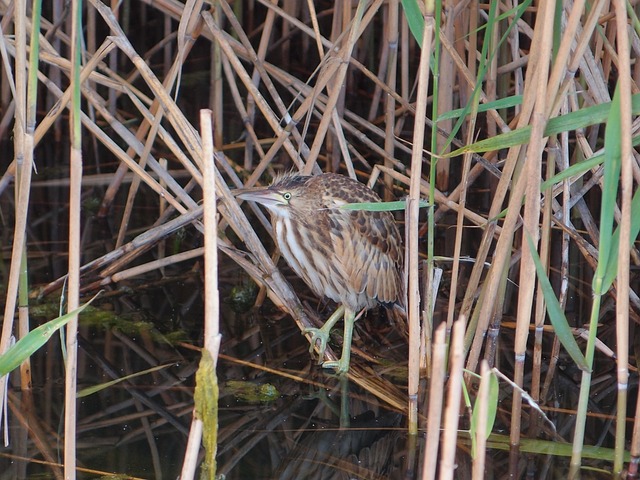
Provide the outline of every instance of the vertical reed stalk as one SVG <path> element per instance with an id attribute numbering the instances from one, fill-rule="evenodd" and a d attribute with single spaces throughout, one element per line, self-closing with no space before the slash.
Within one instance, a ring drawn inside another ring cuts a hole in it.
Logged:
<path id="1" fill-rule="evenodd" d="M 435 280 L 434 257 L 435 231 L 435 193 L 437 180 L 438 158 L 431 157 L 429 172 L 429 186 L 427 222 L 427 251 L 426 272 L 427 294 L 422 307 L 423 312 L 427 312 L 426 319 L 422 324 L 421 334 L 421 346 L 425 347 L 425 352 L 420 352 L 420 367 L 426 369 L 431 355 L 430 350 L 433 328 L 433 313 L 436 299 L 434 285 Z M 428 47 L 433 48 L 433 77 L 432 118 L 437 118 L 439 108 L 438 103 L 440 87 L 441 37 L 442 6 L 440 2 L 433 2 L 429 0 L 425 0 L 425 6 L 426 18 L 431 21 L 433 47 L 430 42 Z M 431 151 L 438 151 L 438 145 L 437 122 L 434 121 L 431 131 Z M 415 176 L 422 176 L 421 163 L 420 170 L 416 171 L 416 159 L 412 154 L 411 173 L 412 186 Z M 416 259 L 419 256 L 417 238 L 414 244 Z M 416 125 L 422 122 L 422 117 L 416 116 Z M 424 88 L 428 91 L 428 79 Z M 424 126 L 418 128 L 420 129 L 424 135 Z M 425 43 L 423 38 L 422 48 L 425 48 Z M 414 130 L 414 143 L 417 135 Z M 421 139 L 420 148 L 424 145 Z"/>
<path id="2" fill-rule="evenodd" d="M 435 43 L 434 82 L 434 100 L 432 112 L 434 120 L 443 112 L 450 112 L 453 108 L 455 95 L 454 90 L 456 74 L 452 54 L 445 49 L 440 49 L 440 38 L 444 37 L 449 44 L 455 44 L 455 3 L 451 0 L 438 2 L 436 18 L 437 26 L 437 38 Z M 447 158 L 432 159 L 432 164 L 435 168 L 431 168 L 430 179 L 435 179 L 434 186 L 443 191 L 448 190 L 451 160 Z M 450 143 L 447 137 L 441 134 L 432 133 L 432 137 L 436 142 L 431 144 L 435 151 L 442 155 L 448 152 Z M 447 132 L 451 132 L 453 123 L 451 119 L 437 121 L 437 127 Z"/>
<path id="3" fill-rule="evenodd" d="M 413 137 L 410 186 L 406 217 L 406 233 L 407 237 L 405 261 L 408 272 L 408 310 L 409 332 L 409 370 L 408 387 L 409 409 L 409 434 L 417 434 L 417 413 L 420 360 L 420 341 L 421 337 L 420 320 L 419 282 L 418 269 L 419 259 L 418 226 L 421 176 L 425 126 L 430 69 L 430 62 L 434 29 L 433 10 L 424 15 L 424 27 L 418 75 L 418 90 Z"/>
<path id="4" fill-rule="evenodd" d="M 560 270 L 560 284 L 558 302 L 562 311 L 565 311 L 567 300 L 567 295 L 569 284 L 569 236 L 567 232 L 563 230 L 561 239 Z M 560 342 L 557 336 L 554 336 L 551 350 L 550 359 L 543 387 L 539 397 L 543 399 L 547 398 L 548 393 L 551 387 L 558 361 L 558 357 L 560 349 Z M 557 164 L 560 170 L 566 170 L 569 166 L 569 137 L 566 131 L 561 136 L 559 158 Z M 562 204 L 560 212 L 562 218 L 568 218 L 570 209 L 569 204 L 571 197 L 569 181 L 565 180 L 561 184 L 562 192 Z M 566 111 L 567 107 L 566 101 L 560 111 Z M 550 203 L 552 200 L 548 196 Z"/>
<path id="5" fill-rule="evenodd" d="M 531 376 L 531 397 L 536 403 L 540 403 L 541 399 L 540 395 L 541 385 L 543 346 L 544 323 L 546 316 L 546 311 L 543 290 L 539 283 L 536 291 L 534 321 L 534 342 L 532 359 L 533 365 Z M 551 233 L 553 209 L 553 188 L 547 188 L 544 193 L 544 204 L 541 236 L 540 259 L 549 277 L 549 262 L 551 242 Z M 556 136 L 548 141 L 550 146 L 546 163 L 547 173 L 547 178 L 553 177 L 557 158 L 560 147 Z M 538 434 L 538 415 L 532 412 L 532 418 L 530 430 L 532 437 Z"/>
<path id="6" fill-rule="evenodd" d="M 214 144 L 211 137 L 212 128 L 211 117 L 211 112 L 205 111 L 201 113 L 201 124 L 203 138 L 204 188 L 205 268 L 205 324 L 204 347 L 213 360 L 213 369 L 215 388 L 215 393 L 218 393 L 216 369 L 221 340 L 219 321 L 220 312 L 218 282 L 218 238 L 216 172 L 214 152 Z M 216 430 L 209 432 L 205 431 L 213 440 L 217 440 L 217 397 L 215 398 L 215 418 L 211 419 L 210 426 Z M 209 461 L 215 466 L 215 461 L 217 449 L 215 441 L 206 444 Z M 212 473 L 215 474 L 215 467 Z"/>
<path id="7" fill-rule="evenodd" d="M 441 473 L 439 478 L 443 480 L 450 480 L 454 478 L 454 473 L 456 469 L 455 463 L 455 459 L 460 407 L 462 396 L 462 390 L 464 359 L 465 355 L 464 348 L 464 333 L 466 321 L 462 316 L 454 324 L 451 337 L 450 358 L 450 371 L 447 398 L 447 404 L 445 410 L 443 427 L 444 431 L 442 443 L 440 462 Z"/>
<path id="8" fill-rule="evenodd" d="M 201 110 L 200 115 L 203 155 L 203 172 L 205 260 L 205 329 L 203 355 L 200 363 L 195 396 L 195 409 L 181 478 L 190 479 L 194 477 L 198 457 L 197 452 L 201 439 L 203 440 L 205 454 L 202 466 L 202 474 L 207 478 L 216 478 L 216 464 L 218 417 L 217 407 L 219 394 L 216 368 L 221 339 L 219 324 L 218 259 L 217 255 L 218 241 L 217 223 L 216 174 L 215 165 L 212 114 L 212 110 Z"/>
<path id="9" fill-rule="evenodd" d="M 75 310 L 80 306 L 80 265 L 81 211 L 82 157 L 81 122 L 81 85 L 80 74 L 82 62 L 82 1 L 72 0 L 71 64 L 71 84 L 72 94 L 69 125 L 71 140 L 70 163 L 69 235 L 68 255 L 69 260 L 67 312 Z M 76 410 L 77 376 L 77 341 L 78 319 L 77 313 L 67 324 L 66 343 L 67 354 L 65 376 L 64 476 L 68 480 L 76 479 L 76 430 L 77 414 Z"/>
<path id="10" fill-rule="evenodd" d="M 504 221 L 501 233 L 496 244 L 494 257 L 482 289 L 482 295 L 488 299 L 501 299 L 499 294 L 505 271 L 511 257 L 511 248 L 519 217 L 520 208 L 527 184 L 526 177 L 521 175 L 514 184 L 514 172 L 521 163 L 521 144 L 509 149 L 508 155 L 492 200 L 488 218 L 495 220 L 503 209 L 503 203 L 507 193 L 510 193 L 507 215 Z M 496 311 L 496 304 L 492 301 L 483 301 L 476 306 L 478 312 L 474 314 L 473 319 L 477 314 L 477 327 L 467 362 L 467 368 L 475 371 L 479 359 L 483 342 L 483 335 Z M 494 232 L 495 222 L 491 221 L 487 226 L 483 234 L 482 242 L 472 274 L 474 281 L 479 280 L 480 271 L 484 269 L 483 263 L 486 258 Z M 523 99 L 523 109 L 518 121 L 518 127 L 528 125 L 536 98 L 534 94 L 530 94 Z M 536 89 L 532 82 L 538 66 L 538 50 L 536 49 L 536 56 L 529 61 L 530 68 L 527 72 L 527 89 Z M 541 39 L 542 29 L 538 23 L 539 28 L 534 29 L 534 44 L 538 44 Z M 474 291 L 471 287 L 467 293 L 467 297 Z M 493 18 L 491 12 L 496 12 L 492 9 L 488 17 Z M 471 299 L 465 298 L 465 303 L 469 303 Z"/>
<path id="11" fill-rule="evenodd" d="M 224 109 L 222 62 L 222 54 L 218 42 L 212 42 L 211 47 L 211 92 L 210 107 L 214 114 L 213 119 L 214 131 L 213 129 L 214 141 L 214 145 L 216 149 L 221 149 L 224 142 Z M 220 4 L 217 1 L 213 6 L 213 10 L 212 14 L 214 21 L 220 24 L 221 20 Z"/>
<path id="12" fill-rule="evenodd" d="M 588 410 L 589 396 L 597 335 L 597 329 L 602 298 L 611 285 L 612 280 L 608 279 L 607 272 L 611 264 L 618 261 L 618 255 L 610 253 L 617 247 L 612 246 L 614 217 L 621 164 L 622 139 L 620 130 L 621 122 L 621 89 L 618 83 L 611 106 L 605 134 L 605 153 L 600 222 L 598 261 L 592 284 L 593 298 L 589 324 L 589 332 L 585 354 L 586 368 L 582 373 L 580 392 L 577 409 L 569 476 L 572 479 L 579 476 Z"/>
<path id="13" fill-rule="evenodd" d="M 25 168 L 32 169 L 34 160 L 34 132 L 36 123 L 37 103 L 38 68 L 40 37 L 41 1 L 34 0 L 32 6 L 32 17 L 30 39 L 29 65 L 26 96 L 26 113 L 24 135 L 24 157 L 23 168 L 17 170 L 18 180 L 26 173 Z M 20 260 L 20 282 L 18 296 L 18 315 L 19 323 L 18 328 L 19 338 L 23 338 L 30 332 L 29 305 L 29 288 L 27 246 L 26 241 L 22 244 L 22 252 Z M 20 367 L 21 383 L 21 408 L 26 412 L 34 412 L 32 389 L 31 360 L 27 358 Z M 34 423 L 36 417 L 32 420 L 31 433 L 38 428 Z M 29 173 L 28 178 L 32 178 Z"/>
<path id="14" fill-rule="evenodd" d="M 620 177 L 621 217 L 619 223 L 619 250 L 617 274 L 616 333 L 617 388 L 618 392 L 615 445 L 614 474 L 619 476 L 623 471 L 626 437 L 626 425 L 627 403 L 629 384 L 629 358 L 630 268 L 630 251 L 633 185 L 633 164 L 636 160 L 633 155 L 632 142 L 631 80 L 630 49 L 626 8 L 626 3 L 622 0 L 614 0 L 616 33 L 620 96 L 620 144 L 621 168 Z"/>
<path id="15" fill-rule="evenodd" d="M 526 158 L 522 174 L 526 183 L 525 191 L 523 229 L 531 236 L 533 244 L 537 246 L 540 236 L 539 224 L 540 220 L 540 185 L 542 166 L 542 158 L 546 142 L 544 131 L 547 123 L 546 110 L 547 88 L 553 41 L 553 33 L 555 10 L 555 1 L 550 1 L 541 6 L 536 19 L 536 30 L 540 29 L 539 60 L 535 75 L 531 78 L 533 87 L 526 92 L 535 98 L 534 103 L 530 143 L 526 151 Z M 524 368 L 528 335 L 532 317 L 533 296 L 535 287 L 536 272 L 532 254 L 529 249 L 523 247 L 520 265 L 520 270 L 517 315 L 516 336 L 514 349 L 515 363 L 514 382 L 521 389 L 524 385 Z M 519 389 L 514 389 L 510 442 L 512 446 L 520 444 L 520 428 L 522 397 Z"/>
<path id="16" fill-rule="evenodd" d="M 29 103 L 28 90 L 30 86 L 27 76 L 26 42 L 27 34 L 26 0 L 20 0 L 15 3 L 14 21 L 15 25 L 15 85 L 9 71 L 5 72 L 14 93 L 15 110 L 14 121 L 14 144 L 16 171 L 16 191 L 15 196 L 16 208 L 11 261 L 2 329 L 2 337 L 0 341 L 0 354 L 4 354 L 12 343 L 15 310 L 17 299 L 20 317 L 19 332 L 21 336 L 28 332 L 28 301 L 26 297 L 28 294 L 26 242 L 27 214 L 28 210 L 33 156 L 33 131 L 29 132 L 29 114 L 35 111 Z M 2 418 L 6 418 L 5 410 L 9 408 L 7 398 L 9 384 L 7 379 L 0 382 L 0 398 Z M 29 379 L 29 361 L 21 368 L 22 390 L 30 388 Z M 5 443 L 9 433 L 5 432 Z M 30 60 L 35 61 L 32 53 Z M 26 397 L 24 401 L 28 401 L 30 397 Z"/>
<path id="17" fill-rule="evenodd" d="M 386 48 L 388 52 L 386 72 L 386 81 L 388 88 L 392 91 L 396 91 L 397 84 L 398 56 L 399 11 L 400 9 L 398 0 L 390 0 L 387 7 L 388 13 L 388 21 L 386 30 L 387 42 Z M 385 110 L 385 141 L 384 148 L 390 159 L 394 157 L 395 143 L 394 138 L 396 120 L 395 115 L 396 107 L 396 103 L 394 99 L 391 95 L 386 95 Z M 392 185 L 393 181 L 391 176 L 387 174 L 384 177 L 384 183 L 386 187 L 384 194 L 385 201 L 390 201 L 392 197 Z M 391 162 L 385 159 L 385 165 L 391 168 Z"/>
<path id="18" fill-rule="evenodd" d="M 445 381 L 447 377 L 447 360 L 446 325 L 442 324 L 436 328 L 433 336 L 432 359 L 429 388 L 428 411 L 426 416 L 427 420 L 426 435 L 423 458 L 422 480 L 430 480 L 435 478 L 440 443 L 440 437 L 441 433 L 440 429 L 442 416 L 442 409 L 444 402 Z"/>
<path id="19" fill-rule="evenodd" d="M 482 361 L 480 367 L 481 380 L 474 408 L 478 408 L 478 421 L 475 431 L 475 454 L 473 459 L 472 480 L 482 480 L 485 476 L 486 451 L 487 439 L 490 432 L 486 431 L 489 427 L 488 417 L 490 398 L 490 386 L 492 373 L 490 369 L 487 361 Z"/>

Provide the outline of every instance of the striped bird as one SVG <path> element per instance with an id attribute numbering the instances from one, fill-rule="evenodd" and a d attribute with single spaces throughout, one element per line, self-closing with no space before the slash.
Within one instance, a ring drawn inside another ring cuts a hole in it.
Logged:
<path id="1" fill-rule="evenodd" d="M 366 202 L 380 202 L 379 196 L 360 182 L 339 174 L 327 173 L 315 176 L 305 176 L 295 173 L 287 173 L 277 178 L 268 188 L 247 190 L 237 195 L 243 199 L 257 202 L 269 210 L 276 242 L 282 255 L 297 275 L 320 297 L 325 296 L 341 305 L 320 329 L 312 328 L 304 330 L 311 335 L 311 350 L 319 342 L 319 355 L 323 358 L 330 332 L 340 317 L 344 317 L 344 332 L 342 356 L 339 361 L 325 361 L 322 366 L 335 369 L 340 374 L 348 372 L 350 360 L 350 348 L 354 322 L 359 312 L 374 307 L 377 303 L 404 305 L 404 293 L 402 277 L 403 253 L 402 238 L 390 212 L 340 209 L 344 204 Z"/>

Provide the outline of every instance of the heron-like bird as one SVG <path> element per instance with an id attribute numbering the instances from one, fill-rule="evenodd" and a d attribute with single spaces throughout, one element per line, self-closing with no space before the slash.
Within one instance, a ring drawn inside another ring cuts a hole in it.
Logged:
<path id="1" fill-rule="evenodd" d="M 373 307 L 379 303 L 404 307 L 404 291 L 402 277 L 403 253 L 402 238 L 391 213 L 383 211 L 351 210 L 339 208 L 346 204 L 365 202 L 369 203 L 382 201 L 376 193 L 356 180 L 339 174 L 327 173 L 314 176 L 305 176 L 295 173 L 287 173 L 277 178 L 268 188 L 246 191 L 237 196 L 243 199 L 257 202 L 269 210 L 276 242 L 282 255 L 297 275 L 320 297 L 325 296 L 342 305 L 320 329 L 308 328 L 303 332 L 311 334 L 311 351 L 319 340 L 319 359 L 323 358 L 331 329 L 342 315 L 344 319 L 344 333 L 342 354 L 339 361 L 325 361 L 322 367 L 335 369 L 340 374 L 348 372 L 350 360 L 350 350 L 354 322 L 359 312 Z"/>

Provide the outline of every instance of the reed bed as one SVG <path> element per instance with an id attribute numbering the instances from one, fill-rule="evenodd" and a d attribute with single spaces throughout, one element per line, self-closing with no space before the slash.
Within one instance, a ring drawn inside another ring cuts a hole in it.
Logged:
<path id="1" fill-rule="evenodd" d="M 268 301 L 302 328 L 313 326 L 315 314 L 278 266 L 267 218 L 255 205 L 239 205 L 233 189 L 267 183 L 278 172 L 294 168 L 308 174 L 337 170 L 371 185 L 386 200 L 407 200 L 396 218 L 406 225 L 407 340 L 393 376 L 359 357 L 347 377 L 386 407 L 406 415 L 409 435 L 426 432 L 426 441 L 407 454 L 422 464 L 415 478 L 455 477 L 458 446 L 469 444 L 473 455 L 472 478 L 482 478 L 492 449 L 509 450 L 504 472 L 520 477 L 526 469 L 523 452 L 541 452 L 569 459 L 564 467 L 572 479 L 587 465 L 611 474 L 637 476 L 640 442 L 635 325 L 639 319 L 637 236 L 640 228 L 638 141 L 640 29 L 634 2 L 430 2 L 387 0 L 319 2 L 160 0 L 106 4 L 98 0 L 28 4 L 23 0 L 0 3 L 1 42 L 0 137 L 6 146 L 1 180 L 3 317 L 0 372 L 4 375 L 21 364 L 19 388 L 10 390 L 9 408 L 33 404 L 29 356 L 49 339 L 34 334 L 29 305 L 62 294 L 54 330 L 66 324 L 64 457 L 60 463 L 49 446 L 55 429 L 35 407 L 28 438 L 56 478 L 76 478 L 77 439 L 92 419 L 76 417 L 78 369 L 78 308 L 101 289 L 106 296 L 125 285 L 135 285 L 205 255 L 207 280 L 216 275 L 216 249 L 261 288 L 255 304 Z M 163 424 L 188 434 L 178 417 L 191 418 L 193 394 L 166 394 L 167 409 L 137 398 L 142 428 L 152 446 L 155 429 L 145 412 L 158 410 Z M 100 192 L 94 215 L 115 222 L 116 233 L 98 254 L 83 239 L 86 192 Z M 215 473 L 215 421 L 194 422 L 182 478 L 193 477 L 203 434 L 209 475 Z M 60 243 L 65 262 L 42 276 L 46 246 L 37 245 L 40 222 L 65 226 L 52 240 Z M 215 363 L 219 346 L 217 284 L 206 284 L 207 325 L 203 345 Z M 65 212 L 49 213 L 33 204 L 51 184 L 68 187 Z M 227 475 L 259 439 L 245 439 L 245 445 L 217 469 Z M 185 232 L 208 241 L 176 249 L 169 248 Z M 496 420 L 507 426 L 507 436 L 489 435 Z M 569 375 L 574 382 L 567 395 L 557 391 Z M 176 385 L 174 374 L 158 373 L 165 385 Z M 559 410 L 576 416 L 562 424 L 556 421 Z M 278 415 L 263 425 L 264 431 L 276 428 Z M 285 371 L 277 373 L 292 382 L 300 377 Z M 35 290 L 28 276 L 45 278 Z M 55 168 L 61 171 L 51 181 L 45 173 Z M 25 341 L 11 348 L 13 335 Z M 155 457 L 156 479 L 163 469 Z M 223 428 L 218 442 L 230 439 Z"/>

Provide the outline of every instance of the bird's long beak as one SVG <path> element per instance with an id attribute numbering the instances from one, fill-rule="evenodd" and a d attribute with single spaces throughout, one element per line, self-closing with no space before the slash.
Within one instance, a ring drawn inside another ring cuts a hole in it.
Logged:
<path id="1" fill-rule="evenodd" d="M 279 192 L 265 188 L 259 187 L 261 188 L 256 188 L 240 189 L 235 192 L 235 196 L 243 200 L 253 201 L 262 205 L 268 208 L 284 205 L 287 203 Z"/>

